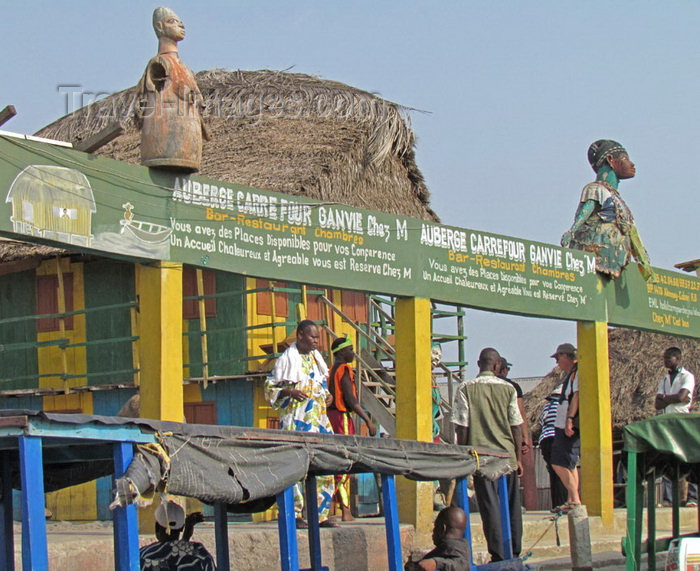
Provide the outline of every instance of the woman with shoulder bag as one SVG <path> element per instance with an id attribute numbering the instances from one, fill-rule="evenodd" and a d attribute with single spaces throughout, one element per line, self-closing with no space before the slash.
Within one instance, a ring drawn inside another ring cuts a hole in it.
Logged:
<path id="1" fill-rule="evenodd" d="M 561 370 L 566 373 L 555 423 L 555 433 L 551 456 L 551 463 L 553 468 L 566 488 L 568 496 L 567 503 L 557 507 L 553 510 L 562 513 L 567 513 L 576 506 L 581 504 L 579 492 L 579 476 L 577 467 L 580 456 L 580 435 L 578 426 L 579 410 L 579 401 L 576 348 L 570 343 L 560 344 L 553 356 Z"/>

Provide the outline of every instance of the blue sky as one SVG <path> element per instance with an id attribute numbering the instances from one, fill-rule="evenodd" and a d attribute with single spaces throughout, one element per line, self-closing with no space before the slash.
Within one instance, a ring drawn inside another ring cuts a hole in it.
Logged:
<path id="1" fill-rule="evenodd" d="M 288 69 L 346 83 L 416 110 L 409 115 L 417 137 L 417 160 L 432 194 L 432 204 L 444 223 L 556 244 L 570 224 L 583 186 L 594 176 L 586 160 L 587 146 L 598 138 L 614 138 L 625 145 L 637 167 L 637 178 L 622 183 L 620 189 L 631 208 L 655 266 L 670 269 L 678 262 L 700 257 L 698 221 L 698 163 L 700 159 L 700 33 L 700 2 L 565 1 L 496 2 L 358 1 L 213 1 L 196 3 L 179 0 L 166 3 L 180 15 L 187 28 L 187 37 L 180 45 L 181 58 L 193 69 Z M 155 2 L 70 1 L 3 2 L 3 78 L 0 87 L 0 106 L 14 104 L 20 114 L 2 128 L 30 134 L 66 113 L 66 97 L 59 85 L 78 84 L 86 91 L 114 92 L 135 84 L 157 46 L 150 21 Z M 481 347 L 493 344 L 514 363 L 513 377 L 545 374 L 553 364 L 548 356 L 560 341 L 576 341 L 574 324 L 469 312 L 467 357 L 473 364 Z"/>

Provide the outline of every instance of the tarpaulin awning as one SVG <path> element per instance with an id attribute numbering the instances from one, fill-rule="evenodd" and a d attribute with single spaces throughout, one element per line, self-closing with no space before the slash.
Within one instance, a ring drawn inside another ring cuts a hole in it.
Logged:
<path id="1" fill-rule="evenodd" d="M 120 503 L 135 501 L 137 495 L 150 495 L 153 488 L 166 489 L 169 493 L 193 497 L 207 503 L 219 502 L 238 504 L 276 495 L 309 475 L 371 472 L 380 474 L 401 475 L 414 480 L 433 480 L 468 476 L 478 471 L 492 480 L 509 471 L 507 453 L 493 450 L 474 450 L 463 446 L 435 444 L 405 440 L 219 426 L 183 425 L 180 432 L 161 432 L 157 434 L 160 447 L 142 446 L 122 479 L 116 483 Z"/>
<path id="2" fill-rule="evenodd" d="M 34 432 L 49 435 L 65 434 L 71 437 L 45 448 L 45 481 L 50 483 L 47 490 L 73 485 L 111 472 L 111 451 L 109 441 L 130 441 L 141 442 L 132 462 L 124 476 L 117 481 L 117 502 L 124 505 L 162 490 L 178 495 L 193 497 L 208 503 L 240 504 L 274 496 L 308 475 L 370 472 L 393 475 L 402 475 L 414 480 L 431 480 L 463 477 L 477 472 L 493 480 L 509 471 L 508 454 L 503 451 L 396 439 L 309 433 L 227 426 L 190 424 L 129 418 L 14 410 L 0 412 L 0 416 L 28 417 L 28 425 L 38 424 L 43 432 L 34 427 Z M 146 434 L 153 437 L 146 440 L 134 438 L 134 434 Z M 95 431 L 104 443 L 95 444 Z M 4 440 L 5 450 L 11 446 L 8 438 Z"/>
<path id="3" fill-rule="evenodd" d="M 624 441 L 624 449 L 631 452 L 644 453 L 651 453 L 658 455 L 672 456 L 681 462 L 689 464 L 700 463 L 700 413 L 674 413 L 660 415 L 636 422 L 625 427 L 623 431 Z"/>

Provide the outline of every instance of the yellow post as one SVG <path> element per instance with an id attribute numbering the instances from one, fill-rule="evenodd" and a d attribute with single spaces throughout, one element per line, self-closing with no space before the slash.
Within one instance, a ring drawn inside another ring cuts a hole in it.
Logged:
<path id="1" fill-rule="evenodd" d="M 613 478 L 612 455 L 612 422 L 610 400 L 610 387 L 608 341 L 608 325 L 604 322 L 578 322 L 577 330 L 579 361 L 578 367 L 579 381 L 581 441 L 581 484 L 582 500 L 587 506 L 589 515 L 600 515 L 604 526 L 613 526 Z"/>
<path id="2" fill-rule="evenodd" d="M 183 390 L 182 307 L 182 265 L 165 262 L 160 262 L 150 265 L 136 264 L 136 285 L 139 302 L 139 318 L 140 354 L 148 357 L 141 359 L 140 392 L 140 416 L 146 418 L 184 422 Z"/>
<path id="3" fill-rule="evenodd" d="M 396 308 L 396 433 L 397 438 L 431 442 L 432 438 L 431 351 L 431 307 L 429 299 L 415 298 L 397 299 Z M 433 482 L 417 482 L 398 477 L 397 487 L 400 520 L 414 525 L 416 532 L 416 546 L 431 546 L 431 534 L 433 522 Z"/>

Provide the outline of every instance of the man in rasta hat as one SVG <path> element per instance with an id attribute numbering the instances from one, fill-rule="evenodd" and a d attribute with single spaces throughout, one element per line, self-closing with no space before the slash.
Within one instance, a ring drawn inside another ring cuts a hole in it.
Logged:
<path id="1" fill-rule="evenodd" d="M 333 398 L 332 404 L 328 407 L 327 414 L 332 427 L 335 434 L 355 434 L 355 428 L 352 416 L 353 411 L 367 424 L 370 436 L 375 436 L 377 430 L 357 398 L 357 390 L 354 378 L 354 371 L 349 365 L 355 358 L 352 340 L 347 336 L 335 339 L 331 346 L 331 351 L 334 357 L 334 362 L 329 374 L 329 390 Z M 336 485 L 335 500 L 342 506 L 342 521 L 352 521 L 349 498 L 349 474 L 335 475 Z"/>

